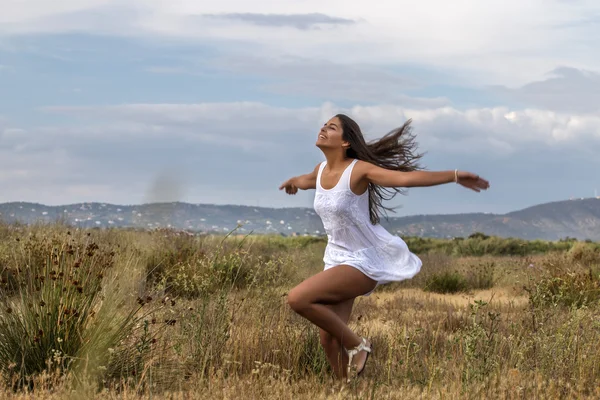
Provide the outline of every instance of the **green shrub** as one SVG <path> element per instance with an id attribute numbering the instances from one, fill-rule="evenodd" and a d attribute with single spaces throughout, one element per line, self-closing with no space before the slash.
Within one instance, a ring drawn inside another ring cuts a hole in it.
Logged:
<path id="1" fill-rule="evenodd" d="M 567 254 L 569 261 L 587 266 L 597 265 L 600 264 L 600 246 L 592 243 L 585 243 L 579 242 L 574 244 Z"/>
<path id="2" fill-rule="evenodd" d="M 515 238 L 502 238 L 493 236 L 489 236 L 481 233 L 475 233 L 466 238 L 459 237 L 451 239 L 445 239 L 414 237 L 405 237 L 404 239 L 413 252 L 417 254 L 431 254 L 435 253 L 456 256 L 468 257 L 472 256 L 479 257 L 488 255 L 497 256 L 523 256 L 539 254 L 543 254 L 551 252 L 563 252 L 567 251 L 580 242 L 573 241 L 573 240 L 553 242 L 540 240 L 529 241 Z M 600 250 L 599 246 L 596 243 L 595 248 Z"/>
<path id="3" fill-rule="evenodd" d="M 109 248 L 97 245 L 89 236 L 78 233 L 77 238 L 68 233 L 40 237 L 31 234 L 27 239 L 18 241 L 14 247 L 13 260 L 22 262 L 9 268 L 10 281 L 5 281 L 2 291 L 3 300 L 0 309 L 0 371 L 6 383 L 18 387 L 31 384 L 34 377 L 49 371 L 64 376 L 75 371 L 81 380 L 83 375 L 101 377 L 107 374 L 121 375 L 109 370 L 111 350 L 136 345 L 130 339 L 135 336 L 136 327 L 144 316 L 140 311 L 150 298 L 138 298 L 138 305 L 129 298 L 132 279 L 122 280 L 113 271 L 115 253 Z"/>
<path id="4" fill-rule="evenodd" d="M 467 280 L 460 274 L 461 273 L 448 271 L 430 276 L 427 280 L 425 284 L 424 290 L 444 294 L 461 292 L 467 290 L 468 286 Z"/>
<path id="5" fill-rule="evenodd" d="M 534 308 L 550 306 L 563 306 L 579 308 L 585 306 L 596 304 L 600 301 L 600 273 L 591 269 L 585 272 L 560 271 L 548 274 L 540 279 L 531 279 L 528 285 L 524 288 L 529 296 L 529 302 Z"/>
<path id="6" fill-rule="evenodd" d="M 487 263 L 482 263 L 473 269 L 467 270 L 466 277 L 467 285 L 469 289 L 475 289 L 479 290 L 492 288 L 495 284 L 495 262 L 485 262 Z"/>

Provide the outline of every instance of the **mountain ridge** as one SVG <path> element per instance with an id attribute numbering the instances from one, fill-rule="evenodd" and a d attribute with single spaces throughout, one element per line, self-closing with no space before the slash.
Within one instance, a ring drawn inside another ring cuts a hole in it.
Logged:
<path id="1" fill-rule="evenodd" d="M 48 223 L 61 220 L 73 225 L 83 227 L 128 227 L 149 229 L 162 228 L 184 229 L 199 232 L 228 232 L 238 228 L 240 232 L 273 233 L 288 235 L 323 235 L 323 225 L 313 209 L 300 207 L 272 208 L 230 204 L 226 205 L 189 203 L 183 202 L 149 203 L 122 205 L 99 202 L 90 202 L 51 206 L 32 202 L 10 202 L 0 204 L 0 220 L 7 222 L 20 222 L 28 224 L 37 222 Z M 401 236 L 446 237 L 464 237 L 476 232 L 503 237 L 516 237 L 526 239 L 558 240 L 567 237 L 582 239 L 600 240 L 600 198 L 557 201 L 539 204 L 502 214 L 491 213 L 423 214 L 382 218 L 381 224 L 390 231 Z"/>

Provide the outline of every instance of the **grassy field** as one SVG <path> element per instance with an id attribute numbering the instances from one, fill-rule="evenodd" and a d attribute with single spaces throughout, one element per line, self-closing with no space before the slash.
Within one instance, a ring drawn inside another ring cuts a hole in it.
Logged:
<path id="1" fill-rule="evenodd" d="M 2 376 L 2 398 L 80 399 L 85 398 L 222 399 L 481 399 L 591 399 L 600 397 L 600 244 L 566 240 L 554 243 L 492 238 L 480 235 L 458 240 L 405 239 L 424 261 L 422 272 L 411 281 L 379 287 L 372 296 L 357 299 L 350 326 L 371 339 L 376 349 L 362 378 L 348 385 L 333 380 L 320 347 L 316 328 L 292 313 L 286 303 L 286 292 L 303 279 L 319 271 L 325 243 L 322 239 L 249 236 L 199 237 L 173 231 L 77 230 L 61 225 L 31 227 L 0 225 L 0 372 Z"/>

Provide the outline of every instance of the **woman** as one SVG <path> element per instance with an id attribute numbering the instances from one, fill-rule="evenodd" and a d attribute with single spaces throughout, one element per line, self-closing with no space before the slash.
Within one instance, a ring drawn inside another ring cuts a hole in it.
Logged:
<path id="1" fill-rule="evenodd" d="M 417 171 L 416 161 L 421 157 L 414 153 L 415 147 L 414 137 L 410 135 L 410 121 L 377 141 L 366 143 L 357 123 L 346 115 L 338 114 L 327 122 L 320 130 L 316 144 L 324 153 L 326 160 L 317 166 L 311 173 L 291 178 L 279 186 L 289 194 L 296 194 L 298 190 L 316 189 L 314 208 L 321 218 L 328 237 L 328 242 L 324 256 L 325 270 L 307 279 L 289 292 L 287 301 L 293 310 L 320 328 L 320 340 L 335 375 L 339 378 L 346 376 L 349 381 L 353 371 L 358 376 L 363 370 L 372 348 L 370 341 L 357 335 L 347 325 L 355 298 L 362 295 L 369 295 L 377 285 L 413 278 L 421 268 L 421 260 L 410 251 L 402 239 L 389 233 L 379 223 L 379 214 L 386 209 L 382 204 L 404 188 L 432 186 L 454 182 L 477 192 L 489 188 L 489 183 L 475 174 L 456 170 L 439 172 Z"/>

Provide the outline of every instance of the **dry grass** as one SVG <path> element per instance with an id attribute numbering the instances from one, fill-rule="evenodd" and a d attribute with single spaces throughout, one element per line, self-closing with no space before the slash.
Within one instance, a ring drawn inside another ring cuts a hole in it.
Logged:
<path id="1" fill-rule="evenodd" d="M 531 257 L 453 257 L 436 254 L 423 255 L 424 271 L 410 282 L 379 288 L 373 295 L 357 300 L 350 326 L 373 341 L 375 350 L 363 378 L 349 386 L 333 380 L 318 342 L 317 329 L 290 311 L 284 299 L 288 290 L 304 278 L 319 271 L 324 243 L 307 239 L 190 237 L 173 232 L 92 231 L 90 240 L 115 253 L 110 283 L 118 282 L 119 272 L 127 273 L 129 296 L 134 299 L 145 293 L 153 293 L 154 301 L 141 307 L 144 314 L 126 337 L 117 336 L 110 362 L 85 375 L 51 368 L 33 376 L 30 385 L 15 391 L 9 384 L 3 391 L 3 399 L 41 398 L 54 399 L 74 398 L 237 399 L 327 399 L 358 398 L 393 399 L 517 399 L 600 398 L 600 323 L 598 311 L 596 258 L 582 245 L 571 251 Z M 39 267 L 43 254 L 34 259 L 14 243 L 35 234 L 37 238 L 52 237 L 60 242 L 68 227 L 20 227 L 0 226 L 0 267 L 4 285 L 0 319 L 6 319 L 6 301 L 18 295 L 18 287 L 9 286 L 9 270 Z M 493 263 L 493 287 L 483 290 L 471 289 L 455 294 L 441 294 L 422 291 L 429 276 L 448 270 L 458 271 L 467 277 L 478 274 L 477 268 L 488 270 Z M 6 379 L 11 377 L 10 361 L 2 358 L 0 367 Z M 135 359 L 139 369 L 113 368 L 109 365 L 128 365 Z M 64 358 L 86 356 L 79 354 L 63 354 Z M 160 307 L 151 307 L 159 299 L 165 300 Z"/>

